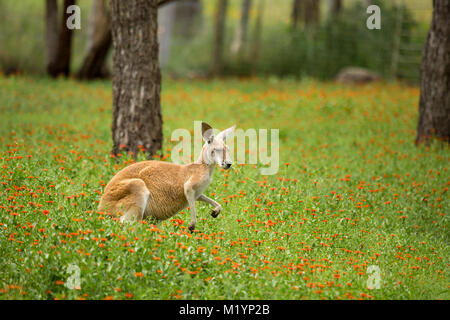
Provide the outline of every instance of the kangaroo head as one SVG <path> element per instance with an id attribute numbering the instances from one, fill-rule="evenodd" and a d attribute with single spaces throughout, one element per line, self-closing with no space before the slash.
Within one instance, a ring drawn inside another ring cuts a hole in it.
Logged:
<path id="1" fill-rule="evenodd" d="M 211 126 L 203 122 L 202 123 L 202 135 L 205 142 L 202 151 L 202 158 L 203 162 L 209 165 L 214 165 L 216 164 L 225 169 L 229 169 L 232 164 L 232 160 L 230 156 L 228 147 L 225 143 L 227 137 L 231 135 L 234 131 L 235 125 L 223 131 L 216 135 L 214 135 L 214 132 Z"/>

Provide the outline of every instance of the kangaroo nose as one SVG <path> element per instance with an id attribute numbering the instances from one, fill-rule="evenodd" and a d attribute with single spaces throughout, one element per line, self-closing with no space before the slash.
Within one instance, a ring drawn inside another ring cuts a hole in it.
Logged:
<path id="1" fill-rule="evenodd" d="M 226 169 L 229 169 L 230 168 L 232 164 L 230 163 L 226 163 L 225 166 Z"/>

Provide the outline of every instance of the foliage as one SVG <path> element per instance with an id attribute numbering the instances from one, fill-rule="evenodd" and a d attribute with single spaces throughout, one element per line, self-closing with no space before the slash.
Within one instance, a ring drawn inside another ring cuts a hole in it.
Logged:
<path id="1" fill-rule="evenodd" d="M 357 66 L 366 68 L 379 73 L 387 78 L 392 78 L 391 65 L 395 45 L 397 8 L 384 2 L 378 2 L 382 13 L 382 30 L 369 30 L 366 26 L 367 13 L 362 3 L 358 2 L 344 10 L 338 17 L 328 17 L 319 27 L 301 28 L 292 30 L 282 25 L 272 25 L 264 30 L 263 40 L 260 55 L 257 66 L 253 68 L 257 74 L 274 74 L 281 77 L 288 76 L 300 77 L 305 76 L 326 79 L 332 78 L 342 69 L 349 66 Z M 410 21 L 405 27 L 404 33 L 411 33 L 414 26 L 410 10 L 405 8 L 405 20 Z M 234 74 L 243 69 L 242 64 L 234 65 L 230 62 L 229 73 Z M 247 64 L 253 64 L 252 58 L 250 55 L 247 60 Z M 412 65 L 408 68 L 418 69 L 418 65 Z"/>
<path id="2" fill-rule="evenodd" d="M 25 72 L 31 74 L 44 74 L 46 66 L 45 63 L 46 59 L 45 34 L 45 1 L 25 0 L 21 1 L 0 1 L 0 69 L 5 73 Z M 73 52 L 71 61 L 72 71 L 77 70 L 81 65 L 86 46 L 87 36 L 88 14 L 81 14 L 81 20 L 82 30 L 73 30 Z M 78 0 L 77 3 L 83 12 L 88 12 L 91 4 L 91 0 Z M 62 2 L 58 1 L 60 12 Z M 62 18 L 58 15 L 58 19 Z"/>
<path id="3" fill-rule="evenodd" d="M 335 76 L 340 69 L 349 66 L 365 67 L 392 79 L 391 67 L 394 45 L 397 11 L 393 3 L 386 1 L 377 1 L 382 11 L 382 30 L 367 30 L 366 25 L 367 13 L 360 0 L 346 5 L 339 19 L 323 15 L 322 22 L 317 28 L 292 30 L 289 21 L 291 1 L 287 0 L 273 5 L 266 1 L 266 6 L 259 49 L 258 58 L 255 58 L 252 49 L 254 38 L 254 17 L 257 12 L 253 12 L 249 33 L 250 37 L 244 56 L 234 57 L 229 50 L 238 20 L 240 7 L 238 1 L 232 1 L 229 9 L 224 49 L 225 63 L 224 75 L 244 76 L 253 75 L 274 75 L 282 77 L 317 77 L 321 79 L 329 79 Z M 0 2 L 0 68 L 6 73 L 17 71 L 44 75 L 45 69 L 44 16 L 44 1 L 25 0 L 18 3 Z M 214 2 L 204 3 L 204 18 L 199 33 L 188 40 L 177 34 L 172 35 L 169 63 L 162 68 L 166 74 L 187 77 L 209 74 L 212 51 Z M 86 47 L 90 1 L 81 0 L 77 3 L 82 7 L 82 30 L 74 30 L 74 42 L 72 58 L 72 72 L 76 72 L 80 67 Z M 404 40 L 422 48 L 427 27 L 416 28 L 415 23 L 408 23 L 403 33 L 418 35 Z M 413 74 L 414 81 L 418 79 L 418 63 L 402 66 L 404 73 Z M 406 20 L 414 22 L 412 15 L 413 10 L 406 7 Z M 413 58 L 420 62 L 420 52 Z"/>

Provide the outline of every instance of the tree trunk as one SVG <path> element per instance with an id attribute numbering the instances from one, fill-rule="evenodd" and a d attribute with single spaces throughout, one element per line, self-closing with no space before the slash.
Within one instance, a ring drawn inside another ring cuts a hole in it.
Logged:
<path id="1" fill-rule="evenodd" d="M 88 79 L 103 78 L 109 75 L 105 65 L 108 54 L 112 44 L 111 25 L 110 27 L 111 21 L 109 9 L 107 4 L 107 0 L 93 0 L 92 11 L 90 19 L 90 26 L 88 47 L 87 52 L 77 76 L 81 79 Z M 175 2 L 175 0 L 158 0 L 158 6 L 162 6 L 171 2 Z"/>
<path id="2" fill-rule="evenodd" d="M 220 75 L 222 71 L 223 65 L 223 49 L 225 26 L 226 13 L 228 1 L 226 0 L 218 0 L 215 18 L 215 27 L 213 49 L 212 66 L 211 70 L 213 76 Z"/>
<path id="3" fill-rule="evenodd" d="M 112 129 L 113 143 L 113 154 L 117 154 L 123 151 L 132 152 L 135 157 L 140 150 L 145 151 L 151 158 L 162 146 L 162 120 L 160 106 L 161 77 L 158 60 L 157 17 L 158 0 L 111 0 L 111 16 L 112 36 L 114 49 L 113 58 L 113 108 L 114 108 Z"/>
<path id="4" fill-rule="evenodd" d="M 331 15 L 335 17 L 339 15 L 342 9 L 342 0 L 331 0 Z"/>
<path id="5" fill-rule="evenodd" d="M 319 13 L 320 5 L 320 0 L 304 0 L 304 11 L 303 9 L 304 17 L 305 27 L 309 27 L 314 25 L 318 25 L 320 16 L 320 11 Z"/>
<path id="6" fill-rule="evenodd" d="M 247 42 L 248 34 L 248 28 L 249 14 L 251 6 L 251 0 L 242 0 L 241 17 L 240 22 L 238 25 L 231 48 L 231 52 L 236 55 L 242 55 L 244 47 Z"/>
<path id="7" fill-rule="evenodd" d="M 434 0 L 432 20 L 423 53 L 421 68 L 421 89 L 419 107 L 419 116 L 416 143 L 427 142 L 432 138 L 437 138 L 445 141 L 450 142 L 450 36 L 450 0 Z"/>
<path id="8" fill-rule="evenodd" d="M 158 10 L 158 31 L 159 53 L 159 59 L 160 67 L 163 68 L 168 64 L 170 60 L 172 41 L 173 32 L 172 32 L 175 19 L 175 11 L 176 3 L 172 3 L 165 6 Z"/>
<path id="9" fill-rule="evenodd" d="M 56 48 L 56 52 L 54 55 L 54 60 L 49 60 L 47 66 L 47 70 L 50 76 L 55 77 L 61 74 L 68 77 L 70 70 L 71 49 L 72 37 L 72 30 L 66 27 L 66 22 L 70 15 L 66 11 L 68 7 L 75 4 L 75 0 L 64 0 L 62 16 L 58 30 L 58 34 Z M 48 1 L 47 6 L 49 10 L 47 17 L 51 17 L 47 24 L 47 27 L 51 27 L 54 23 L 53 13 L 55 9 L 53 1 Z M 47 47 L 50 48 L 54 46 L 48 43 L 54 41 L 51 30 L 47 30 L 46 34 L 51 37 L 47 41 Z M 51 50 L 51 54 L 53 54 Z"/>
<path id="10" fill-rule="evenodd" d="M 112 39 L 110 25 L 110 14 L 107 5 L 107 0 L 94 0 L 93 2 L 89 24 L 88 43 L 87 52 L 80 70 L 78 73 L 78 77 L 82 79 L 92 79 L 105 77 L 107 73 L 105 64 L 108 53 L 112 43 Z"/>
<path id="11" fill-rule="evenodd" d="M 292 11 L 291 16 L 292 28 L 295 29 L 298 27 L 299 22 L 301 14 L 302 4 L 302 0 L 293 0 Z"/>
<path id="12" fill-rule="evenodd" d="M 254 30 L 252 46 L 251 51 L 252 71 L 252 75 L 256 73 L 257 66 L 258 64 L 260 47 L 262 30 L 263 19 L 264 7 L 264 0 L 257 0 L 259 1 L 257 9 L 257 13 Z"/>

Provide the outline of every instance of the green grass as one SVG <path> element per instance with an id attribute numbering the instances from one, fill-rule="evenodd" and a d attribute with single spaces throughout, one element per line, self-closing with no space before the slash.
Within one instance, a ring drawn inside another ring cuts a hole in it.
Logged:
<path id="1" fill-rule="evenodd" d="M 217 169 L 212 183 L 205 193 L 222 203 L 223 211 L 216 220 L 210 216 L 211 208 L 199 203 L 196 234 L 186 233 L 189 214 L 186 210 L 155 227 L 149 222 L 127 225 L 96 211 L 101 192 L 114 173 L 132 161 L 127 155 L 117 159 L 110 158 L 111 82 L 80 83 L 72 80 L 53 80 L 24 77 L 0 78 L 0 299 L 281 299 L 450 299 L 448 274 L 449 150 L 435 145 L 426 148 L 414 146 L 419 89 L 398 84 L 380 84 L 358 87 L 347 87 L 329 83 L 270 79 L 195 81 L 174 81 L 163 78 L 162 106 L 164 123 L 164 156 L 175 143 L 170 141 L 170 133 L 177 128 L 193 129 L 193 120 L 203 120 L 222 130 L 235 123 L 240 128 L 280 128 L 280 170 L 276 176 L 261 176 L 257 165 L 234 166 L 229 172 Z M 369 266 L 378 266 L 381 273 L 381 288 L 368 290 Z M 81 289 L 73 290 L 66 287 L 76 275 L 70 266 L 80 269 Z"/>

